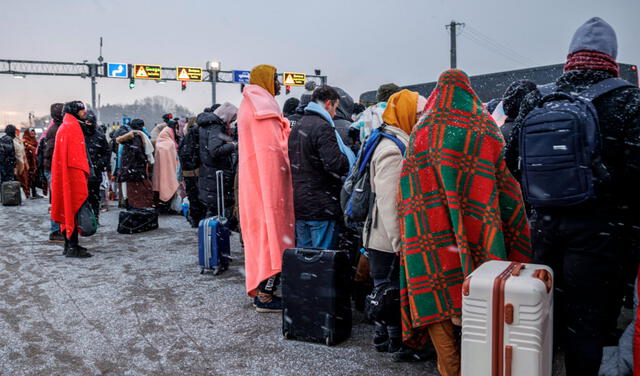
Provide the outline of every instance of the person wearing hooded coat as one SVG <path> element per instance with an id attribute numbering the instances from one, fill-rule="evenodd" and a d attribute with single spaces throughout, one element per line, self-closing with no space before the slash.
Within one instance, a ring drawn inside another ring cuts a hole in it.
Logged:
<path id="1" fill-rule="evenodd" d="M 632 255 L 640 239 L 640 196 L 636 193 L 640 183 L 640 88 L 630 87 L 616 89 L 594 100 L 602 143 L 601 152 L 602 163 L 608 174 L 596 174 L 596 198 L 581 205 L 558 208 L 534 207 L 533 233 L 535 261 L 552 267 L 556 274 L 555 289 L 554 323 L 557 342 L 566 346 L 566 375 L 596 375 L 601 362 L 603 346 L 615 340 L 611 335 L 616 329 L 625 282 L 625 268 L 636 266 L 639 260 Z M 616 32 L 608 23 L 599 17 L 592 17 L 577 29 L 570 43 L 563 74 L 554 82 L 559 92 L 580 93 L 597 83 L 609 78 L 619 77 L 619 67 L 616 61 L 618 49 Z M 542 94 L 536 89 L 525 97 L 506 149 L 507 159 L 511 170 L 520 175 L 518 162 L 520 155 L 519 140 L 524 118 L 541 102 Z"/>
<path id="2" fill-rule="evenodd" d="M 238 110 L 232 103 L 225 102 L 212 113 L 203 113 L 198 116 L 200 164 L 200 173 L 198 183 L 200 201 L 207 207 L 207 216 L 218 216 L 218 195 L 216 177 L 216 171 L 223 171 L 224 204 L 225 210 L 223 214 L 228 220 L 229 228 L 233 231 L 237 231 L 237 219 L 232 215 L 234 206 L 234 176 L 233 159 L 237 149 L 237 144 L 230 135 L 230 124 L 236 119 Z"/>
<path id="3" fill-rule="evenodd" d="M 116 143 L 123 145 L 122 156 L 122 162 L 117 177 L 119 182 L 126 183 L 127 189 L 127 203 L 130 208 L 149 208 L 153 207 L 153 192 L 151 183 L 148 172 L 150 167 L 154 164 L 155 158 L 146 151 L 145 144 L 150 144 L 150 140 L 143 130 L 144 126 L 144 121 L 140 119 L 133 119 L 129 125 L 132 130 L 116 139 Z"/>
<path id="4" fill-rule="evenodd" d="M 280 298 L 274 295 L 282 265 L 282 257 L 285 249 L 294 247 L 294 221 L 293 196 L 287 142 L 290 131 L 289 122 L 282 114 L 280 107 L 274 97 L 280 93 L 280 84 L 277 80 L 276 68 L 269 65 L 260 65 L 253 68 L 250 74 L 250 84 L 245 87 L 238 114 L 239 170 L 239 204 L 242 235 L 244 241 L 246 290 L 248 295 L 254 298 L 254 303 L 258 312 L 278 312 L 282 310 L 282 303 Z"/>
<path id="5" fill-rule="evenodd" d="M 99 218 L 101 197 L 100 190 L 102 182 L 102 172 L 106 172 L 110 162 L 110 155 L 111 151 L 105 136 L 101 129 L 97 126 L 97 117 L 93 111 L 87 111 L 87 116 L 83 126 L 83 130 L 87 146 L 89 161 L 95 173 L 88 178 L 88 189 L 89 195 L 88 199 L 97 221 Z"/>
<path id="6" fill-rule="evenodd" d="M 370 173 L 371 191 L 375 198 L 363 232 L 363 245 L 367 249 L 374 288 L 380 288 L 386 285 L 394 286 L 399 289 L 399 254 L 401 250 L 399 219 L 396 203 L 398 188 L 404 155 L 396 143 L 388 138 L 382 137 L 371 157 L 369 169 Z M 384 132 L 396 137 L 406 147 L 409 142 L 409 137 L 418 118 L 426 104 L 426 99 L 417 93 L 406 89 L 392 95 L 388 100 L 388 106 L 383 114 Z M 396 322 L 375 322 L 374 346 L 378 351 L 394 353 L 394 360 L 425 360 L 423 354 L 402 347 L 402 330 L 398 314 Z M 385 307 L 386 311 L 400 311 L 400 305 Z"/>
<path id="7" fill-rule="evenodd" d="M 198 197 L 199 193 L 198 183 L 200 174 L 200 166 L 201 162 L 199 141 L 200 137 L 200 128 L 197 122 L 197 117 L 191 117 L 185 127 L 184 132 L 185 135 L 180 142 L 178 152 L 185 188 L 189 203 L 188 213 L 187 218 L 193 228 L 197 228 L 200 222 L 206 215 L 207 208 Z"/>
<path id="8" fill-rule="evenodd" d="M 16 180 L 15 170 L 17 165 L 17 158 L 13 140 L 16 136 L 16 127 L 10 123 L 5 129 L 5 135 L 0 140 L 0 182 L 2 183 Z"/>
<path id="9" fill-rule="evenodd" d="M 83 258 L 91 257 L 86 248 L 78 245 L 78 232 L 76 220 L 77 213 L 88 197 L 88 180 L 91 173 L 87 155 L 87 149 L 81 123 L 86 117 L 85 105 L 80 101 L 73 101 L 65 104 L 63 121 L 56 134 L 55 143 L 56 143 L 51 166 L 51 219 L 60 224 L 60 228 L 65 238 L 65 249 L 63 254 L 68 257 Z"/>
<path id="10" fill-rule="evenodd" d="M 358 153 L 360 145 L 358 137 L 353 138 L 354 132 L 350 132 L 350 127 L 353 122 L 352 116 L 354 107 L 354 101 L 352 97 L 341 88 L 333 87 L 338 92 L 340 99 L 336 114 L 333 118 L 336 130 L 337 130 L 345 145 L 346 145 L 352 150 L 354 154 Z"/>
<path id="11" fill-rule="evenodd" d="M 179 185 L 177 174 L 178 172 L 177 143 L 176 139 L 177 131 L 177 122 L 172 119 L 158 136 L 155 145 L 155 153 L 154 157 L 155 161 L 152 180 L 153 184 L 153 191 L 158 192 L 158 196 L 161 206 L 167 206 L 177 193 Z"/>
<path id="12" fill-rule="evenodd" d="M 442 376 L 459 375 L 461 366 L 454 325 L 459 325 L 462 305 L 462 286 L 464 279 L 483 263 L 490 260 L 507 260 L 521 262 L 531 262 L 529 227 L 519 185 L 510 173 L 504 160 L 503 148 L 504 144 L 499 129 L 472 88 L 468 76 L 462 71 L 453 69 L 443 72 L 427 103 L 424 115 L 413 129 L 400 176 L 397 205 L 400 222 L 400 293 L 403 342 L 414 348 L 426 345 L 429 336 L 436 350 L 438 370 Z M 425 287 L 425 280 L 440 282 Z"/>

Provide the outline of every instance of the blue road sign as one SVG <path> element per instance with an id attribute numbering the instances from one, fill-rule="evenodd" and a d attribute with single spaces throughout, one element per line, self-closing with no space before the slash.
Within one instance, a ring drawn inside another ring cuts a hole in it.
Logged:
<path id="1" fill-rule="evenodd" d="M 250 75 L 250 71 L 244 71 L 234 70 L 233 73 L 233 80 L 234 82 L 248 84 L 249 82 Z"/>
<path id="2" fill-rule="evenodd" d="M 128 78 L 128 69 L 127 64 L 119 63 L 107 63 L 107 69 L 108 77 L 117 78 Z"/>
<path id="3" fill-rule="evenodd" d="M 126 117 L 125 116 L 122 120 L 122 125 L 127 126 L 131 122 L 132 118 Z"/>

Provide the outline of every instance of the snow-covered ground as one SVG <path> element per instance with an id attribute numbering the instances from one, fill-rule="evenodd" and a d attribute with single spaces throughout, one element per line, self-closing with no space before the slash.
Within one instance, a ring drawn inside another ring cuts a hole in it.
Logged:
<path id="1" fill-rule="evenodd" d="M 244 279 L 242 275 L 242 254 L 237 235 L 232 236 L 233 263 L 231 269 L 220 276 L 200 275 L 197 263 L 197 230 L 190 228 L 182 216 L 161 216 L 159 230 L 135 235 L 116 234 L 118 210 L 114 209 L 101 215 L 102 226 L 94 237 L 79 239 L 95 256 L 89 259 L 70 259 L 62 256 L 62 245 L 48 242 L 47 199 L 26 200 L 21 207 L 0 207 L 0 375 L 337 375 L 437 375 L 434 363 L 404 364 L 392 363 L 388 354 L 376 353 L 370 344 L 372 326 L 354 323 L 352 338 L 335 347 L 285 340 L 281 333 L 281 314 L 257 314 L 244 292 Z M 355 323 L 362 317 L 355 314 Z"/>

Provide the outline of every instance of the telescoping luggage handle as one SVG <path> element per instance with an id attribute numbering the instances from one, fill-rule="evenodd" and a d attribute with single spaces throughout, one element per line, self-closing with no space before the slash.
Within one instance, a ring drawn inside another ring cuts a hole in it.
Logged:
<path id="1" fill-rule="evenodd" d="M 217 198 L 218 220 L 226 219 L 225 218 L 224 195 L 224 176 L 222 170 L 217 170 L 216 173 L 217 195 L 216 200 Z"/>

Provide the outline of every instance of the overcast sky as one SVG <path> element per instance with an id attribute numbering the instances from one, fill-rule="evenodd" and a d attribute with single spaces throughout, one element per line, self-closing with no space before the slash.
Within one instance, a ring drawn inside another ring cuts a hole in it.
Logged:
<path id="1" fill-rule="evenodd" d="M 96 61 L 99 54 L 99 36 L 104 37 L 103 55 L 106 61 L 165 65 L 204 66 L 208 59 L 220 59 L 223 70 L 248 69 L 260 63 L 274 64 L 280 71 L 312 73 L 317 67 L 328 76 L 328 84 L 340 86 L 356 98 L 364 91 L 375 89 L 381 83 L 394 82 L 400 85 L 434 81 L 449 65 L 449 36 L 444 26 L 453 19 L 466 24 L 458 38 L 458 66 L 471 75 L 564 62 L 571 37 L 576 28 L 592 16 L 600 16 L 613 26 L 618 36 L 618 62 L 640 64 L 640 0 L 579 1 L 567 0 L 425 0 L 333 0 L 311 1 L 279 0 L 237 0 L 233 1 L 161 0 L 0 0 L 0 58 L 82 62 L 83 60 Z M 27 111 L 35 111 L 38 116 L 46 114 L 50 103 L 75 99 L 92 100 L 89 79 L 29 76 L 25 79 L 16 79 L 9 75 L 0 75 L 0 128 L 7 123 L 27 120 Z M 211 104 L 210 83 L 189 83 L 186 91 L 181 91 L 178 81 L 165 85 L 137 80 L 135 89 L 129 90 L 127 80 L 99 79 L 98 88 L 103 103 L 130 103 L 137 99 L 155 95 L 169 96 L 196 113 Z M 238 105 L 240 100 L 239 85 L 219 84 L 218 102 L 229 101 Z M 291 95 L 302 93 L 298 88 Z"/>

